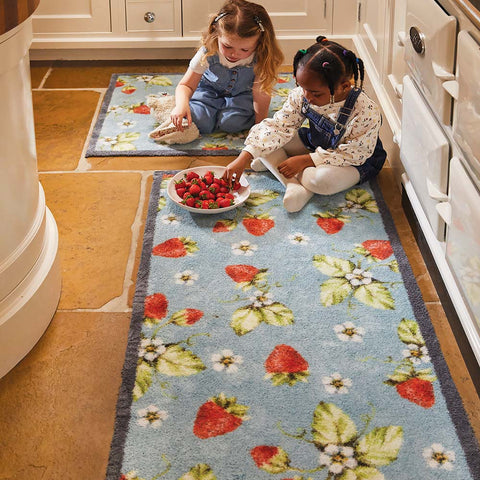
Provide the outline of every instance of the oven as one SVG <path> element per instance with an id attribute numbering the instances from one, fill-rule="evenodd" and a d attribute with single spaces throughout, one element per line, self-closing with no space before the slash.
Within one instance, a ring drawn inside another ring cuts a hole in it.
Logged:
<path id="1" fill-rule="evenodd" d="M 462 326 L 476 359 L 480 364 L 480 236 L 477 225 L 480 221 L 480 98 L 480 40 L 479 26 L 459 10 L 457 0 L 407 0 L 405 31 L 401 34 L 407 73 L 403 80 L 400 158 L 405 172 L 402 177 L 402 183 Z"/>

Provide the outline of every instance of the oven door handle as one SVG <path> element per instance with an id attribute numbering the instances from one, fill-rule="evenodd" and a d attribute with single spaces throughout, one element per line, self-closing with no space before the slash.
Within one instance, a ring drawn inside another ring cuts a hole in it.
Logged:
<path id="1" fill-rule="evenodd" d="M 436 77 L 442 80 L 448 81 L 456 79 L 455 78 L 455 76 L 450 72 L 434 61 L 431 62 L 434 73 Z"/>
<path id="2" fill-rule="evenodd" d="M 432 183 L 430 179 L 427 178 L 426 181 L 428 194 L 431 198 L 440 202 L 444 202 L 448 200 L 448 196 L 440 190 L 437 186 Z"/>
<path id="3" fill-rule="evenodd" d="M 442 82 L 442 87 L 454 98 L 452 99 L 458 100 L 459 94 L 459 85 L 458 81 L 454 80 L 450 81 L 447 81 L 443 83 Z"/>

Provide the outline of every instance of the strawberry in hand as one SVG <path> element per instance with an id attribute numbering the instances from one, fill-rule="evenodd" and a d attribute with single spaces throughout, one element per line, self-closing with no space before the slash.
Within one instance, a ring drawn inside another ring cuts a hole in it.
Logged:
<path id="1" fill-rule="evenodd" d="M 249 407 L 242 405 L 236 403 L 236 397 L 227 398 L 224 393 L 220 393 L 217 397 L 212 397 L 205 403 L 201 405 L 197 413 L 193 428 L 193 432 L 198 438 L 205 439 L 226 434 L 236 430 L 244 421 L 248 419 L 246 415 Z"/>

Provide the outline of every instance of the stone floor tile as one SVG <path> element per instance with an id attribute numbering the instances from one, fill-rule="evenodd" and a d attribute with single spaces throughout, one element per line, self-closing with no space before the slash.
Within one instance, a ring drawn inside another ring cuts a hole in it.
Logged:
<path id="1" fill-rule="evenodd" d="M 130 313 L 77 313 L 57 312 L 46 332 L 31 352 L 10 372 L 0 380 L 0 422 L 2 429 L 0 440 L 0 478 L 12 480 L 104 480 L 114 423 L 117 397 L 121 376 L 130 319 Z"/>
<path id="2" fill-rule="evenodd" d="M 39 171 L 74 170 L 77 166 L 82 153 L 100 96 L 98 92 L 86 91 L 44 91 L 38 90 L 33 92 L 33 100 L 38 167 Z"/>
<path id="3" fill-rule="evenodd" d="M 131 246 L 133 224 L 139 203 L 141 178 L 140 173 L 105 173 L 85 173 L 41 174 L 40 179 L 46 194 L 46 201 L 58 225 L 60 239 L 59 248 L 62 272 L 62 291 L 59 305 L 59 309 L 99 308 L 112 299 L 122 294 L 125 272 Z"/>

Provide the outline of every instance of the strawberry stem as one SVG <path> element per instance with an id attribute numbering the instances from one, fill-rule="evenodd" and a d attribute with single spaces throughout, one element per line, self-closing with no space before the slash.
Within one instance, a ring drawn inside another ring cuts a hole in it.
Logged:
<path id="1" fill-rule="evenodd" d="M 162 459 L 166 465 L 166 466 L 165 470 L 164 470 L 152 478 L 151 480 L 155 480 L 168 473 L 171 468 L 171 464 L 165 454 L 163 454 L 161 455 Z"/>
<path id="2" fill-rule="evenodd" d="M 281 427 L 281 423 L 280 420 L 277 424 L 277 427 L 282 434 L 288 437 L 303 441 L 307 443 L 315 445 L 315 442 L 311 440 L 306 439 L 305 436 L 307 435 L 307 431 L 304 429 L 299 429 L 300 433 L 296 435 L 287 432 Z"/>

